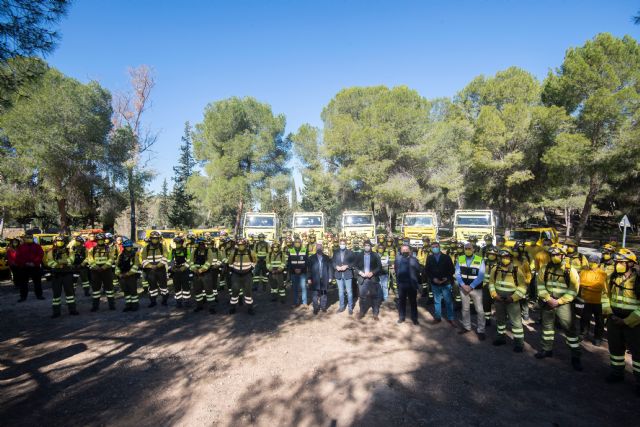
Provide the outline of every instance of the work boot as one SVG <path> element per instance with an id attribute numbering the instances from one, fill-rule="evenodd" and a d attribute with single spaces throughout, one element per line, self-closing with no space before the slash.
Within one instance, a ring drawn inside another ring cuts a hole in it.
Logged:
<path id="1" fill-rule="evenodd" d="M 204 305 L 203 301 L 197 301 L 196 304 L 196 308 L 195 306 L 194 312 L 199 312 L 203 310 L 203 305 Z"/>
<path id="2" fill-rule="evenodd" d="M 491 325 L 491 319 L 489 318 L 490 319 L 485 319 L 485 327 L 490 327 Z"/>
<path id="3" fill-rule="evenodd" d="M 99 308 L 100 300 L 99 298 L 93 298 L 92 303 L 92 307 L 90 311 L 93 312 L 97 312 Z"/>
<path id="4" fill-rule="evenodd" d="M 131 303 L 131 311 L 138 311 L 139 307 L 139 303 L 137 302 L 133 302 L 135 303 Z"/>
<path id="5" fill-rule="evenodd" d="M 127 312 L 132 311 L 131 305 L 132 304 L 127 302 L 125 305 L 125 308 L 121 311 L 123 312 Z"/>
<path id="6" fill-rule="evenodd" d="M 181 308 L 183 307 L 183 304 L 181 299 L 177 299 L 179 300 L 176 300 L 176 307 Z"/>
<path id="7" fill-rule="evenodd" d="M 551 351 L 539 350 L 534 356 L 535 358 L 540 359 L 549 358 L 553 357 L 553 352 Z"/>
<path id="8" fill-rule="evenodd" d="M 210 306 L 209 309 L 209 313 L 212 314 L 216 314 L 216 310 L 214 306 Z"/>
<path id="9" fill-rule="evenodd" d="M 583 371 L 583 367 L 581 362 L 581 358 L 578 356 L 573 356 L 571 359 L 571 364 L 574 370 L 579 371 L 579 372 Z"/>
<path id="10" fill-rule="evenodd" d="M 150 297 L 150 304 L 147 306 L 150 308 L 155 307 L 157 305 L 156 298 L 157 297 Z"/>
<path id="11" fill-rule="evenodd" d="M 519 339 L 517 339 L 516 341 L 515 339 L 513 351 L 516 353 L 522 353 L 524 349 L 524 344 L 523 340 Z"/>
<path id="12" fill-rule="evenodd" d="M 231 306 L 229 310 L 229 314 L 235 314 L 236 312 L 236 306 L 235 304 Z"/>
<path id="13" fill-rule="evenodd" d="M 248 314 L 251 315 L 255 315 L 255 312 L 252 304 L 248 304 Z"/>
<path id="14" fill-rule="evenodd" d="M 57 318 L 61 316 L 61 313 L 60 306 L 53 306 L 53 313 L 51 317 L 52 318 Z"/>
<path id="15" fill-rule="evenodd" d="M 114 297 L 109 297 L 108 300 L 109 310 L 116 310 L 115 299 Z"/>
<path id="16" fill-rule="evenodd" d="M 68 311 L 70 315 L 79 315 L 79 313 L 76 308 L 76 304 L 75 303 L 71 303 L 66 307 L 68 307 Z"/>
<path id="17" fill-rule="evenodd" d="M 271 298 L 272 303 L 273 302 L 277 302 L 278 298 L 277 295 L 274 294 Z"/>
<path id="18" fill-rule="evenodd" d="M 238 303 L 240 306 L 244 305 L 244 298 L 241 296 L 240 295 Z"/>
<path id="19" fill-rule="evenodd" d="M 90 288 L 84 288 L 84 296 L 87 297 L 91 295 L 90 290 Z"/>
<path id="20" fill-rule="evenodd" d="M 167 294 L 163 295 L 162 294 L 162 299 L 161 303 L 163 306 L 167 306 L 168 296 Z"/>
<path id="21" fill-rule="evenodd" d="M 495 346 L 501 346 L 506 344 L 506 338 L 503 336 L 497 336 L 499 337 L 495 338 L 493 342 L 491 343 Z"/>

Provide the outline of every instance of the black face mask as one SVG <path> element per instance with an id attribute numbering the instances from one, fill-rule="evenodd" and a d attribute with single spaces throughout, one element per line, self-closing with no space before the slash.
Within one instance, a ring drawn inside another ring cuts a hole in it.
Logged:
<path id="1" fill-rule="evenodd" d="M 403 252 L 401 253 L 403 257 L 408 258 L 409 258 L 411 254 L 409 253 L 411 252 Z"/>

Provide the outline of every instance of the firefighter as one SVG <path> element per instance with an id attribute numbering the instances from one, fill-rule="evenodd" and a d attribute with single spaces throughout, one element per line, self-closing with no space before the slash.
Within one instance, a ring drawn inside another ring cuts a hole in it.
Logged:
<path id="1" fill-rule="evenodd" d="M 498 265 L 498 257 L 499 253 L 497 248 L 493 245 L 488 248 L 485 248 L 485 256 L 484 260 L 485 264 L 485 271 L 483 287 L 483 307 L 485 323 L 485 327 L 490 326 L 491 321 L 493 298 L 490 292 L 490 284 L 489 284 L 492 272 Z"/>
<path id="2" fill-rule="evenodd" d="M 119 281 L 119 285 L 124 294 L 125 302 L 125 307 L 122 312 L 137 311 L 139 308 L 139 299 L 137 289 L 137 284 L 140 267 L 140 259 L 134 246 L 131 240 L 127 239 L 122 241 L 122 251 L 118 255 L 115 264 L 115 273 Z"/>
<path id="3" fill-rule="evenodd" d="M 267 258 L 269 251 L 269 244 L 265 240 L 265 234 L 259 233 L 257 241 L 254 246 L 254 251 L 256 255 L 256 265 L 253 274 L 253 290 L 257 291 L 261 284 L 262 286 L 262 290 L 265 292 L 268 281 L 267 272 L 268 274 L 267 263 Z"/>
<path id="4" fill-rule="evenodd" d="M 607 325 L 610 360 L 610 372 L 605 381 L 611 383 L 623 382 L 625 366 L 625 350 L 630 350 L 632 357 L 632 366 L 633 374 L 636 380 L 636 394 L 640 397 L 640 281 L 634 267 L 637 267 L 637 255 L 625 248 L 620 248 L 614 258 L 615 268 L 602 295 L 602 306 L 604 315 L 608 318 Z"/>
<path id="5" fill-rule="evenodd" d="M 494 247 L 493 242 L 493 235 L 491 234 L 486 234 L 483 238 L 484 242 L 484 246 L 482 248 L 481 253 L 482 257 L 486 260 L 487 250 L 492 247 Z"/>
<path id="6" fill-rule="evenodd" d="M 502 248 L 499 253 L 500 258 L 499 263 L 492 269 L 489 282 L 490 294 L 494 301 L 496 312 L 496 320 L 497 336 L 492 345 L 498 346 L 506 344 L 507 315 L 509 317 L 514 341 L 514 346 L 513 351 L 517 353 L 523 352 L 524 346 L 524 329 L 522 324 L 521 311 L 519 300 L 525 298 L 526 292 L 525 278 L 522 272 L 514 261 L 514 254 L 509 248 Z"/>
<path id="7" fill-rule="evenodd" d="M 386 251 L 389 257 L 388 262 L 389 262 L 388 285 L 388 289 L 392 290 L 397 297 L 397 284 L 394 267 L 396 258 L 398 254 L 398 249 L 395 243 L 395 238 L 391 235 L 386 236 Z M 354 298 L 359 290 L 357 286 L 355 286 L 357 281 L 355 279 L 353 282 L 355 287 Z M 354 256 L 358 252 L 354 250 Z"/>
<path id="8" fill-rule="evenodd" d="M 286 293 L 284 283 L 284 273 L 286 265 L 286 254 L 282 251 L 281 246 L 278 242 L 273 242 L 271 245 L 271 249 L 267 258 L 267 264 L 269 272 L 269 282 L 271 297 L 271 301 L 275 303 L 279 299 L 282 304 L 284 304 L 286 300 Z"/>
<path id="9" fill-rule="evenodd" d="M 308 256 L 314 255 L 316 252 L 316 234 L 314 229 L 310 229 L 307 239 L 306 245 L 306 251 Z"/>
<path id="10" fill-rule="evenodd" d="M 87 250 L 84 244 L 85 242 L 82 236 L 77 236 L 72 240 L 69 251 L 73 252 L 74 279 L 79 280 L 84 291 L 84 296 L 91 296 L 91 288 L 89 278 L 89 271 L 87 265 Z"/>
<path id="11" fill-rule="evenodd" d="M 600 263 L 599 266 L 607 275 L 609 278 L 615 271 L 615 264 L 614 260 L 615 254 L 615 247 L 609 243 L 605 244 L 604 243 L 601 253 Z"/>
<path id="12" fill-rule="evenodd" d="M 298 301 L 298 294 L 300 294 L 301 303 L 303 307 L 307 307 L 307 289 L 306 285 L 307 281 L 307 262 L 308 256 L 305 248 L 302 247 L 302 242 L 300 238 L 295 238 L 293 248 L 289 249 L 288 260 L 288 269 L 293 292 L 293 306 L 296 307 L 300 305 Z"/>
<path id="13" fill-rule="evenodd" d="M 52 248 L 47 252 L 45 257 L 47 266 L 51 269 L 53 277 L 52 280 L 52 294 L 53 292 L 52 305 L 53 313 L 51 317 L 54 318 L 60 317 L 61 313 L 61 299 L 62 291 L 64 290 L 68 311 L 70 315 L 79 315 L 76 306 L 74 288 L 74 274 L 72 269 L 74 265 L 73 252 L 68 251 L 66 237 L 62 235 L 57 235 L 54 239 Z"/>
<path id="14" fill-rule="evenodd" d="M 207 247 L 206 242 L 203 238 L 196 238 L 196 249 L 191 253 L 191 257 L 189 261 L 192 270 L 194 274 L 194 282 L 193 291 L 196 301 L 196 307 L 193 312 L 203 311 L 205 296 L 209 306 L 209 314 L 216 314 L 214 303 L 215 298 L 212 286 L 212 282 L 209 277 L 211 266 L 213 262 L 213 252 Z"/>
<path id="15" fill-rule="evenodd" d="M 566 262 L 579 273 L 582 270 L 589 270 L 589 265 L 588 260 L 585 255 L 580 254 L 578 250 L 578 246 L 576 242 L 572 239 L 567 239 L 564 243 L 565 245 L 566 257 Z"/>
<path id="16" fill-rule="evenodd" d="M 529 254 L 526 250 L 525 242 L 519 239 L 515 244 L 513 249 L 515 253 L 515 262 L 524 275 L 527 288 L 527 293 L 525 298 L 521 299 L 520 302 L 522 317 L 525 322 L 530 319 L 528 302 L 529 300 L 529 288 L 533 278 L 532 271 L 532 260 Z"/>
<path id="17" fill-rule="evenodd" d="M 98 311 L 100 302 L 101 290 L 105 290 L 110 310 L 115 310 L 115 299 L 113 285 L 113 275 L 112 266 L 116 257 L 114 249 L 106 244 L 105 235 L 99 232 L 96 236 L 96 245 L 89 250 L 87 256 L 87 260 L 91 273 L 90 273 L 92 293 L 92 312 Z"/>
<path id="18" fill-rule="evenodd" d="M 569 262 L 565 262 L 566 253 L 561 244 L 553 244 L 549 251 L 551 261 L 543 270 L 537 283 L 539 299 L 544 303 L 542 307 L 542 321 L 541 350 L 535 354 L 535 358 L 542 359 L 553 356 L 552 350 L 554 341 L 556 322 L 565 333 L 566 341 L 571 351 L 571 362 L 574 369 L 578 371 L 582 370 L 580 346 L 580 340 L 577 329 L 575 311 L 572 303 L 579 292 L 579 275 L 576 269 L 572 267 Z"/>
<path id="19" fill-rule="evenodd" d="M 167 254 L 161 239 L 161 234 L 157 231 L 152 231 L 150 235 L 150 241 L 142 250 L 140 254 L 141 265 L 146 275 L 147 280 L 149 284 L 149 291 L 150 303 L 148 307 L 155 307 L 158 294 L 162 296 L 162 305 L 166 306 L 168 299 L 167 276 Z"/>
<path id="20" fill-rule="evenodd" d="M 380 272 L 378 276 L 382 293 L 382 302 L 387 302 L 389 295 L 389 281 L 390 259 L 389 253 L 385 245 L 376 245 L 376 252 L 380 259 L 381 264 L 381 268 Z"/>
<path id="21" fill-rule="evenodd" d="M 175 298 L 177 307 L 182 307 L 183 303 L 187 306 L 191 297 L 189 275 L 190 277 L 189 262 L 189 249 L 184 246 L 184 239 L 181 237 L 175 237 L 173 240 L 174 246 L 171 250 L 169 258 L 169 269 L 172 274 Z"/>
<path id="22" fill-rule="evenodd" d="M 248 313 L 251 315 L 256 314 L 253 307 L 252 288 L 252 273 L 256 260 L 255 254 L 249 249 L 247 239 L 240 239 L 236 247 L 228 258 L 228 263 L 232 288 L 232 294 L 230 302 L 231 306 L 229 313 L 234 315 L 240 295 L 240 289 L 244 290 L 244 302 L 248 307 Z"/>

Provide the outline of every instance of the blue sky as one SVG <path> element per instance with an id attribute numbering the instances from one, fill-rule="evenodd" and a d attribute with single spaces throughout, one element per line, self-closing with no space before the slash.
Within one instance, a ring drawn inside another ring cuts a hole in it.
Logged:
<path id="1" fill-rule="evenodd" d="M 231 96 L 252 96 L 271 105 L 274 112 L 287 115 L 287 132 L 295 131 L 305 121 L 321 127 L 320 113 L 331 98 L 343 87 L 384 84 L 388 86 L 407 85 L 429 98 L 453 95 L 479 74 L 489 75 L 513 65 L 522 67 L 542 80 L 550 69 L 559 66 L 568 47 L 581 45 L 600 31 L 620 36 L 628 34 L 640 39 L 640 26 L 632 25 L 631 18 L 640 7 L 638 1 L 481 1 L 226 1 L 76 0 L 60 27 L 62 38 L 57 50 L 46 59 L 66 74 L 83 81 L 96 80 L 112 91 L 127 90 L 127 67 L 146 64 L 155 69 L 157 83 L 145 121 L 159 136 L 151 166 L 158 174 L 150 189 L 158 192 L 163 178 L 171 178 L 185 121 L 200 123 L 206 104 Z"/>

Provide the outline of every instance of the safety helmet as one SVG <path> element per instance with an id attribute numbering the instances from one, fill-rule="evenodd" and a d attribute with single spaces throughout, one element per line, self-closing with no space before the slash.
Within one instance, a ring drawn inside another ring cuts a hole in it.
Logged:
<path id="1" fill-rule="evenodd" d="M 154 238 L 158 238 L 158 240 L 161 236 L 159 232 L 157 231 L 152 231 L 150 234 L 150 238 L 152 239 Z"/>
<path id="2" fill-rule="evenodd" d="M 603 245 L 602 251 L 605 252 L 615 252 L 615 247 L 609 243 L 607 243 Z"/>
<path id="3" fill-rule="evenodd" d="M 493 241 L 493 235 L 491 234 L 486 234 L 483 239 L 485 241 Z"/>
<path id="4" fill-rule="evenodd" d="M 423 235 L 422 234 L 421 239 L 424 242 L 428 242 L 430 241 L 430 237 L 427 235 Z"/>
<path id="5" fill-rule="evenodd" d="M 95 239 L 96 241 L 101 240 L 105 240 L 105 234 L 103 233 L 98 233 L 95 235 Z"/>
<path id="6" fill-rule="evenodd" d="M 464 243 L 462 242 L 457 242 L 455 246 L 456 248 L 460 249 L 464 249 Z"/>
<path id="7" fill-rule="evenodd" d="M 127 239 L 124 239 L 122 243 L 122 247 L 126 249 L 127 248 L 132 248 L 133 246 L 133 242 L 131 240 Z"/>
<path id="8" fill-rule="evenodd" d="M 562 244 L 556 243 L 549 248 L 549 254 L 554 255 L 566 255 L 566 252 Z"/>
<path id="9" fill-rule="evenodd" d="M 277 242 L 275 241 L 271 243 L 271 248 L 274 249 L 278 249 L 280 248 L 280 244 Z"/>
<path id="10" fill-rule="evenodd" d="M 567 246 L 572 246 L 576 247 L 578 246 L 575 240 L 569 238 L 564 241 L 564 245 Z"/>
<path id="11" fill-rule="evenodd" d="M 262 233 L 260 233 L 259 235 L 258 233 L 258 238 L 260 239 L 264 239 L 265 237 L 266 236 Z"/>
<path id="12" fill-rule="evenodd" d="M 206 243 L 205 239 L 201 237 L 197 237 L 195 240 L 195 242 L 197 245 L 204 244 Z"/>
<path id="13" fill-rule="evenodd" d="M 497 248 L 493 246 L 490 246 L 486 249 L 485 254 L 487 255 L 491 254 L 498 255 L 499 253 L 498 249 Z"/>
<path id="14" fill-rule="evenodd" d="M 637 256 L 632 251 L 627 248 L 620 248 L 617 253 L 615 257 L 616 261 L 625 261 L 635 263 L 637 263 Z"/>
<path id="15" fill-rule="evenodd" d="M 191 232 L 189 232 L 186 237 L 187 239 L 188 240 L 193 242 L 196 238 L 195 234 Z"/>
<path id="16" fill-rule="evenodd" d="M 517 240 L 514 245 L 513 248 L 513 249 L 517 251 L 518 250 L 521 248 L 524 248 L 525 244 L 526 243 L 522 240 Z"/>
<path id="17" fill-rule="evenodd" d="M 113 234 L 111 233 L 107 233 L 109 232 L 105 233 L 105 238 L 110 239 L 114 238 L 113 237 Z"/>
<path id="18" fill-rule="evenodd" d="M 477 242 L 478 240 L 477 236 L 473 235 L 471 236 L 470 236 L 468 240 L 471 242 Z"/>
<path id="19" fill-rule="evenodd" d="M 173 240 L 174 243 L 182 245 L 184 243 L 184 239 L 182 237 L 178 236 L 176 236 Z"/>
<path id="20" fill-rule="evenodd" d="M 53 239 L 54 242 L 63 241 L 61 242 L 66 242 L 66 236 L 65 236 L 61 234 L 57 234 Z"/>
<path id="21" fill-rule="evenodd" d="M 499 255 L 502 257 L 508 256 L 510 257 L 514 257 L 514 254 L 512 250 L 508 248 L 502 248 L 501 250 L 500 248 Z"/>

